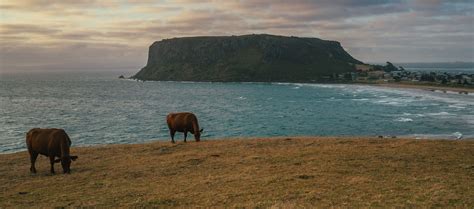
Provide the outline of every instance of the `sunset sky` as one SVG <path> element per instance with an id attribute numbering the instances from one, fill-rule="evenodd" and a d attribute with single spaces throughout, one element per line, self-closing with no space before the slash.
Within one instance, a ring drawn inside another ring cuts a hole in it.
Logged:
<path id="1" fill-rule="evenodd" d="M 1 0 L 0 5 L 0 46 L 0 71 L 29 70 L 137 70 L 146 64 L 148 48 L 154 41 L 173 37 L 257 34 L 263 33 L 281 35 L 312 37 L 339 41 L 346 50 L 357 59 L 367 63 L 405 62 L 474 61 L 474 4 L 472 0 L 459 1 L 421 0 L 406 1 L 400 0 L 322 0 L 318 1 L 302 0 L 289 1 L 277 0 L 231 0 L 225 1 L 209 0 L 193 1 L 189 0 L 171 1 L 126 0 L 108 1 L 82 0 Z"/>

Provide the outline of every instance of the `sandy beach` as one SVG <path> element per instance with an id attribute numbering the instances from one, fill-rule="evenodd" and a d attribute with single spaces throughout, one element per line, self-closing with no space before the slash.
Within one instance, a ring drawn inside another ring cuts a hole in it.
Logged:
<path id="1" fill-rule="evenodd" d="M 27 152 L 0 155 L 0 208 L 11 207 L 66 207 L 87 206 L 110 207 L 266 207 L 280 208 L 311 207 L 450 207 L 473 208 L 474 201 L 474 140 L 438 140 L 384 139 L 361 137 L 281 137 L 269 138 L 207 140 L 197 143 L 193 141 L 186 143 L 179 141 L 175 145 L 167 142 L 127 145 L 109 145 L 89 147 L 73 147 L 71 152 L 80 158 L 72 164 L 72 174 L 49 175 L 49 162 L 46 157 L 39 157 L 36 166 L 38 173 L 34 175 L 29 174 L 29 158 Z M 60 172 L 62 167 L 57 163 L 55 171 Z"/>
<path id="2" fill-rule="evenodd" d="M 374 85 L 380 86 L 394 88 L 401 88 L 418 89 L 430 91 L 434 91 L 447 93 L 448 92 L 462 94 L 474 94 L 474 88 L 453 87 L 445 86 L 441 86 L 421 85 L 417 84 L 399 83 L 379 83 Z"/>

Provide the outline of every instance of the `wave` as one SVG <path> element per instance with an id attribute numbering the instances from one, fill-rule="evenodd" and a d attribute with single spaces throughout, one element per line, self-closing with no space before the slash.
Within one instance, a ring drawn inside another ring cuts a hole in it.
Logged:
<path id="1" fill-rule="evenodd" d="M 414 120 L 410 118 L 401 117 L 399 118 L 398 118 L 394 121 L 401 122 L 411 122 Z"/>
<path id="2" fill-rule="evenodd" d="M 352 85 L 346 84 L 311 84 L 301 83 L 297 83 L 298 85 L 311 87 L 324 88 L 331 88 L 342 89 L 347 88 Z"/>
<path id="3" fill-rule="evenodd" d="M 432 116 L 451 116 L 456 115 L 451 113 L 445 112 L 438 112 L 436 113 L 427 113 L 427 115 Z"/>
<path id="4" fill-rule="evenodd" d="M 293 85 L 296 83 L 292 83 L 278 82 L 273 82 L 270 84 L 277 85 Z"/>
<path id="5" fill-rule="evenodd" d="M 408 138 L 423 139 L 439 139 L 458 140 L 474 140 L 474 135 L 465 135 L 459 132 L 452 132 L 454 133 L 438 134 L 412 134 L 399 136 L 402 138 L 404 137 Z"/>
<path id="6" fill-rule="evenodd" d="M 463 120 L 467 122 L 467 124 L 470 124 L 474 129 L 474 115 L 462 115 L 459 117 Z"/>
<path id="7" fill-rule="evenodd" d="M 293 89 L 298 89 L 301 87 L 306 87 L 330 89 L 339 89 L 353 95 L 364 95 L 376 98 L 380 98 L 380 100 L 374 100 L 375 103 L 397 106 L 403 106 L 414 102 L 429 101 L 433 101 L 447 103 L 452 108 L 464 109 L 467 106 L 474 106 L 474 96 L 472 95 L 447 94 L 417 89 L 403 89 L 380 86 L 363 85 L 355 84 L 322 84 L 300 83 L 276 82 L 272 82 L 271 85 L 275 85 L 294 86 Z M 183 81 L 166 81 L 164 82 L 185 83 L 222 83 L 220 82 L 205 82 Z M 236 83 L 249 84 L 261 84 L 266 82 L 238 82 Z M 137 81 L 132 79 L 123 79 L 128 80 Z M 390 99 L 388 101 L 384 99 Z"/>
<path id="8" fill-rule="evenodd" d="M 426 115 L 424 114 L 418 113 L 414 114 L 410 113 L 404 113 L 401 115 L 406 116 L 412 116 L 419 117 L 423 117 Z"/>
<path id="9" fill-rule="evenodd" d="M 458 109 L 465 109 L 466 107 L 462 105 L 448 105 L 448 107 Z"/>
<path id="10" fill-rule="evenodd" d="M 130 81 L 137 82 L 140 80 L 129 78 L 125 78 L 123 79 L 119 79 L 125 81 Z"/>

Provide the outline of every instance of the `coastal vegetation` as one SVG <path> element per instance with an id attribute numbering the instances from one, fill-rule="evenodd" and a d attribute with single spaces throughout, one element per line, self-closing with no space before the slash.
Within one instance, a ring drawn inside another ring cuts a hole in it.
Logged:
<path id="1" fill-rule="evenodd" d="M 361 137 L 343 138 L 282 137 L 272 138 L 209 140 L 185 143 L 155 142 L 146 144 L 97 146 L 91 147 L 72 147 L 71 153 L 80 156 L 71 166 L 71 174 L 49 174 L 48 158 L 40 157 L 37 162 L 38 174 L 30 174 L 28 152 L 0 155 L 0 208 L 19 207 L 152 207 L 268 207 L 284 208 L 305 207 L 407 207 L 472 208 L 474 204 L 473 176 L 474 168 L 474 140 L 437 140 L 385 139 Z"/>

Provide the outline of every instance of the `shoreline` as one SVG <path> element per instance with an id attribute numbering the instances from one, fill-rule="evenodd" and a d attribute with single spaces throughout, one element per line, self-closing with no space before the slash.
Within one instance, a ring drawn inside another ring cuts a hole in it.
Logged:
<path id="1" fill-rule="evenodd" d="M 471 95 L 474 94 L 474 88 L 461 87 L 443 86 L 439 86 L 427 84 L 413 83 L 399 83 L 377 82 L 347 82 L 343 81 L 339 82 L 330 81 L 326 82 L 315 82 L 293 81 L 238 81 L 191 81 L 185 80 L 181 81 L 169 80 L 141 80 L 134 78 L 126 78 L 122 80 L 126 80 L 140 82 L 167 82 L 190 83 L 231 83 L 254 84 L 309 84 L 314 84 L 335 85 L 340 84 L 359 85 L 378 86 L 396 88 L 414 89 L 425 90 L 436 92 L 449 93 L 449 92 L 461 94 L 467 94 Z"/>
<path id="2" fill-rule="evenodd" d="M 191 140 L 185 144 L 181 139 L 175 144 L 168 142 L 153 142 L 142 144 L 116 144 L 86 147 L 71 147 L 71 154 L 78 155 L 78 159 L 71 164 L 71 175 L 61 174 L 61 164 L 56 164 L 56 175 L 49 175 L 49 160 L 41 155 L 36 162 L 37 174 L 29 174 L 30 163 L 27 151 L 10 154 L 0 155 L 0 207 L 31 207 L 32 202 L 37 207 L 242 207 L 286 208 L 305 207 L 397 207 L 462 207 L 469 208 L 474 205 L 472 173 L 474 169 L 474 140 L 420 140 L 400 138 L 394 139 L 381 139 L 373 137 L 256 137 L 245 141 L 240 138 L 217 140 L 204 140 L 198 143 Z"/>
<path id="3" fill-rule="evenodd" d="M 474 89 L 472 88 L 457 87 L 441 86 L 436 86 L 426 85 L 416 84 L 396 83 L 381 83 L 369 84 L 359 83 L 357 84 L 368 85 L 379 86 L 384 87 L 395 88 L 410 89 L 414 89 L 430 91 L 435 92 L 449 93 L 450 92 L 460 94 L 470 95 L 474 94 Z"/>
<path id="4" fill-rule="evenodd" d="M 450 138 L 444 135 L 436 136 L 426 135 L 415 136 L 410 135 L 406 136 L 386 135 L 380 135 L 376 136 L 374 135 L 362 136 L 364 135 L 356 136 L 306 136 L 302 135 L 300 136 L 259 136 L 251 137 L 253 136 L 235 137 L 226 137 L 206 138 L 200 139 L 203 141 L 243 141 L 263 139 L 274 140 L 289 138 L 309 139 L 328 140 L 340 139 L 351 140 L 363 139 L 384 140 L 418 140 L 439 141 L 437 140 L 446 141 L 474 141 L 474 137 L 471 135 L 467 135 L 471 137 L 458 139 L 453 136 Z M 138 143 L 120 143 L 98 144 L 87 144 L 75 145 L 73 140 L 71 148 L 86 148 L 105 147 L 109 146 L 132 145 L 143 145 L 155 143 L 170 143 L 171 145 L 170 139 L 157 139 Z M 24 149 L 12 151 L 0 152 L 0 156 L 19 153 L 27 151 L 25 143 Z M 188 138 L 188 142 L 194 142 L 194 139 L 191 134 L 191 138 Z M 176 138 L 177 142 L 181 141 L 182 143 L 182 138 Z"/>

